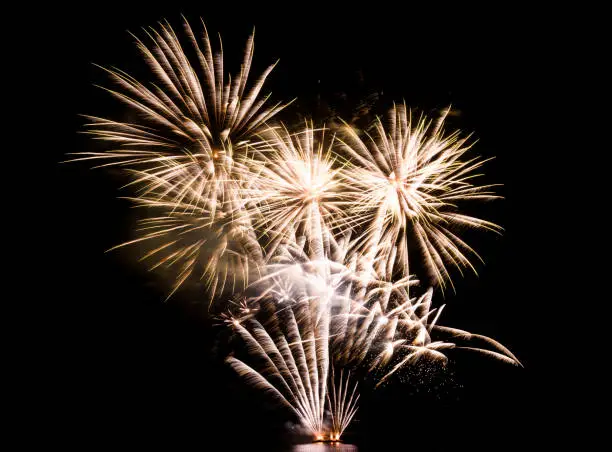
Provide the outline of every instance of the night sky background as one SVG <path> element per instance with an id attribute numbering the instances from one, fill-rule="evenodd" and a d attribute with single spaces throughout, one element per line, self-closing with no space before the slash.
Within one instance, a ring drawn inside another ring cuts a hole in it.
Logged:
<path id="1" fill-rule="evenodd" d="M 455 113 L 446 127 L 475 132 L 474 154 L 497 157 L 486 165 L 484 182 L 503 183 L 499 191 L 506 199 L 472 207 L 471 211 L 506 228 L 502 237 L 488 232 L 467 235 L 487 264 L 477 266 L 480 276 L 455 274 L 457 294 L 448 293 L 442 323 L 493 337 L 509 347 L 526 366 L 518 369 L 468 352 L 452 354 L 451 377 L 445 384 L 394 383 L 372 394 L 363 394 L 357 419 L 345 437 L 365 451 L 406 450 L 510 450 L 540 444 L 547 405 L 544 394 L 547 341 L 540 329 L 545 310 L 554 303 L 546 254 L 545 210 L 534 200 L 549 195 L 538 166 L 550 152 L 537 144 L 543 132 L 536 118 L 547 111 L 541 93 L 545 83 L 539 68 L 546 64 L 547 39 L 536 35 L 529 10 L 496 9 L 466 10 L 373 4 L 367 7 L 293 3 L 282 6 L 221 4 L 168 2 L 162 6 L 108 2 L 97 5 L 49 9 L 40 52 L 47 63 L 46 117 L 54 123 L 54 136 L 39 153 L 48 166 L 50 181 L 45 187 L 53 204 L 43 213 L 48 222 L 44 268 L 46 305 L 42 311 L 45 327 L 39 371 L 46 375 L 40 394 L 42 421 L 57 439 L 86 451 L 96 446 L 144 449 L 163 445 L 172 450 L 276 450 L 286 446 L 286 412 L 240 381 L 214 352 L 218 329 L 210 326 L 203 297 L 188 288 L 166 303 L 167 284 L 138 263 L 135 250 L 103 252 L 130 237 L 135 215 L 128 202 L 117 198 L 129 194 L 118 190 L 120 175 L 88 168 L 88 164 L 60 164 L 66 153 L 93 150 L 91 140 L 77 133 L 85 122 L 79 113 L 118 118 L 124 107 L 92 84 L 112 86 L 103 71 L 93 65 L 116 66 L 144 81 L 149 73 L 127 30 L 142 36 L 141 28 L 166 18 L 179 32 L 182 12 L 195 27 L 202 16 L 211 35 L 222 33 L 227 68 L 236 73 L 249 32 L 256 26 L 253 76 L 280 58 L 263 90 L 275 100 L 299 98 L 283 118 L 290 121 L 311 110 L 325 117 L 332 109 L 347 118 L 364 99 L 375 99 L 371 112 L 382 114 L 397 100 L 432 115 L 452 103 Z"/>

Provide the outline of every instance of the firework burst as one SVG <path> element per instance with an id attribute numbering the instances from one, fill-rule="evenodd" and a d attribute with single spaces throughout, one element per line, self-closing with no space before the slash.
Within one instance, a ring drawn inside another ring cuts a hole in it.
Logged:
<path id="1" fill-rule="evenodd" d="M 250 168 L 254 183 L 242 194 L 252 202 L 252 216 L 258 218 L 255 225 L 263 230 L 263 234 L 272 236 L 269 254 L 273 255 L 276 248 L 281 241 L 293 235 L 305 237 L 309 245 L 311 256 L 320 258 L 328 248 L 332 231 L 341 226 L 346 217 L 346 199 L 343 188 L 344 180 L 339 176 L 342 166 L 333 150 L 335 142 L 334 137 L 329 138 L 325 136 L 325 129 L 314 129 L 311 123 L 306 122 L 305 126 L 296 133 L 290 133 L 285 126 L 267 129 L 261 136 L 261 142 L 254 146 L 256 150 L 247 164 Z"/>
<path id="2" fill-rule="evenodd" d="M 179 270 L 173 292 L 203 263 L 203 272 L 213 295 L 218 288 L 222 290 L 230 274 L 239 273 L 240 277 L 231 276 L 233 287 L 236 281 L 248 282 L 248 261 L 258 264 L 261 257 L 258 245 L 253 246 L 250 218 L 241 212 L 243 205 L 241 194 L 245 168 L 238 162 L 246 153 L 247 145 L 285 105 L 280 103 L 268 106 L 268 97 L 261 97 L 260 92 L 274 65 L 268 67 L 251 88 L 247 89 L 254 48 L 253 34 L 249 37 L 240 71 L 236 77 L 225 76 L 223 51 L 214 52 L 205 26 L 199 40 L 189 24 L 184 20 L 184 29 L 188 44 L 196 58 L 195 65 L 190 62 L 175 32 L 167 23 L 145 30 L 148 43 L 136 37 L 137 45 L 158 82 L 147 86 L 119 69 L 105 69 L 119 88 L 106 90 L 123 103 L 134 113 L 132 122 L 120 122 L 88 115 L 87 134 L 114 146 L 105 152 L 81 153 L 77 160 L 101 161 L 100 166 L 120 166 L 130 174 L 131 180 L 127 185 L 137 187 L 136 204 L 153 208 L 159 215 L 143 220 L 141 237 L 128 243 L 156 239 L 160 242 L 145 257 L 163 256 L 152 266 L 178 266 Z"/>
<path id="3" fill-rule="evenodd" d="M 249 37 L 240 71 L 237 77 L 225 76 L 223 52 L 214 53 L 205 25 L 199 41 L 188 22 L 184 20 L 184 31 L 190 46 L 197 57 L 197 65 L 192 65 L 182 47 L 179 39 L 169 24 L 160 24 L 158 31 L 152 28 L 145 30 L 150 45 L 135 37 L 137 45 L 158 82 L 148 87 L 119 69 L 105 69 L 120 89 L 107 91 L 124 103 L 137 114 L 138 122 L 120 122 L 89 116 L 88 133 L 98 139 L 112 143 L 120 148 L 83 158 L 113 160 L 113 164 L 156 171 L 161 162 L 174 161 L 172 169 L 163 167 L 165 178 L 184 185 L 189 178 L 198 175 L 197 180 L 189 183 L 195 187 L 205 179 L 210 181 L 207 188 L 211 197 L 218 192 L 212 187 L 224 176 L 223 168 L 231 161 L 235 149 L 243 147 L 265 124 L 285 106 L 281 103 L 266 107 L 268 96 L 260 98 L 260 92 L 274 65 L 270 66 L 258 79 L 249 91 L 246 88 L 253 58 L 254 36 Z"/>
<path id="4" fill-rule="evenodd" d="M 365 225 L 366 230 L 358 242 L 367 262 L 379 276 L 391 279 L 396 271 L 409 276 L 409 235 L 415 239 L 431 280 L 444 288 L 447 281 L 452 283 L 447 266 L 474 268 L 465 254 L 478 256 L 475 251 L 452 230 L 461 226 L 499 231 L 500 227 L 490 222 L 460 213 L 456 203 L 472 200 L 487 200 L 497 198 L 492 192 L 492 185 L 477 186 L 471 181 L 479 174 L 475 173 L 486 161 L 477 158 L 462 160 L 468 149 L 467 138 L 459 138 L 459 131 L 445 136 L 443 129 L 445 114 L 433 125 L 423 117 L 415 123 L 405 105 L 398 105 L 390 111 L 388 127 L 379 118 L 374 125 L 374 134 L 362 139 L 352 127 L 345 126 L 342 148 L 355 164 L 342 174 L 353 187 L 359 187 L 354 193 L 352 213 L 357 224 Z"/>

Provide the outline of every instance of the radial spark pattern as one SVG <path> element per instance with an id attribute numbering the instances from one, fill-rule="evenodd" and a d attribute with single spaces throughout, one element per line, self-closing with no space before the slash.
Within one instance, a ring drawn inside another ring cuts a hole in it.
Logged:
<path id="1" fill-rule="evenodd" d="M 234 78 L 225 75 L 223 51 L 215 53 L 205 27 L 199 37 L 185 20 L 184 29 L 187 45 L 195 58 L 190 61 L 178 37 L 168 23 L 145 30 L 146 40 L 137 39 L 137 45 L 149 66 L 155 79 L 155 83 L 142 83 L 118 69 L 105 69 L 118 88 L 106 90 L 128 107 L 130 120 L 120 121 L 88 116 L 87 134 L 113 146 L 104 152 L 83 153 L 75 160 L 92 160 L 100 162 L 99 166 L 118 166 L 127 170 L 131 177 L 128 185 L 137 188 L 136 204 L 155 208 L 155 217 L 144 216 L 141 236 L 127 243 L 145 241 L 155 245 L 146 251 L 145 261 L 160 257 L 151 267 L 173 266 L 179 269 L 172 293 L 200 266 L 213 296 L 229 282 L 235 288 L 237 280 L 244 286 L 252 269 L 248 268 L 249 263 L 258 265 L 262 257 L 250 223 L 250 217 L 242 212 L 244 205 L 241 191 L 245 178 L 245 168 L 238 162 L 247 155 L 247 145 L 284 106 L 281 102 L 268 107 L 268 97 L 261 97 L 260 92 L 274 65 L 261 74 L 251 88 L 247 88 L 254 50 L 253 35 L 248 39 L 244 57 L 239 73 Z"/>
<path id="2" fill-rule="evenodd" d="M 355 164 L 342 174 L 352 185 L 360 188 L 354 193 L 353 213 L 356 224 L 365 225 L 366 229 L 358 245 L 378 275 L 391 278 L 396 270 L 405 275 L 410 274 L 409 250 L 421 257 L 432 281 L 444 287 L 449 280 L 452 284 L 447 266 L 474 268 L 465 254 L 479 257 L 474 250 L 457 235 L 456 227 L 470 227 L 499 231 L 499 225 L 464 214 L 458 210 L 458 203 L 473 200 L 486 200 L 495 198 L 490 185 L 479 186 L 472 183 L 477 171 L 486 160 L 475 158 L 464 160 L 465 154 L 470 148 L 465 138 L 460 138 L 459 131 L 445 136 L 443 129 L 445 114 L 433 125 L 423 117 L 415 122 L 404 104 L 391 109 L 387 126 L 379 118 L 374 125 L 374 133 L 363 138 L 351 127 L 344 127 L 343 151 L 349 155 Z M 409 238 L 418 246 L 418 253 L 411 249 Z"/>
<path id="3" fill-rule="evenodd" d="M 285 126 L 270 128 L 261 135 L 262 141 L 256 146 L 257 150 L 249 163 L 254 182 L 242 195 L 251 201 L 254 207 L 253 216 L 257 218 L 256 225 L 260 227 L 263 233 L 272 237 L 269 253 L 273 254 L 276 247 L 282 240 L 292 235 L 304 236 L 308 240 L 311 256 L 322 256 L 334 229 L 342 225 L 346 217 L 346 198 L 343 191 L 344 180 L 339 175 L 342 165 L 332 148 L 335 142 L 333 137 L 326 137 L 324 129 L 316 130 L 307 122 L 304 127 L 295 133 L 290 133 Z"/>

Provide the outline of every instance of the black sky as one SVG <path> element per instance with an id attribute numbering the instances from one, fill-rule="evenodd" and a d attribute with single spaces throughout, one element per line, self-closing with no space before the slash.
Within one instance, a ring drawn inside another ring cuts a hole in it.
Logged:
<path id="1" fill-rule="evenodd" d="M 526 366 L 520 370 L 475 356 L 455 355 L 453 383 L 438 390 L 421 388 L 418 393 L 398 382 L 365 401 L 351 438 L 365 450 L 406 450 L 423 446 L 430 450 L 495 450 L 528 446 L 538 440 L 545 409 L 545 345 L 539 325 L 551 303 L 551 271 L 545 262 L 545 210 L 534 200 L 549 195 L 538 171 L 550 152 L 539 147 L 542 132 L 535 118 L 546 110 L 542 71 L 547 59 L 547 39 L 535 32 L 533 10 L 502 7 L 473 10 L 372 4 L 366 7 L 294 3 L 281 6 L 197 3 L 187 6 L 175 1 L 159 6 L 107 2 L 50 9 L 42 46 L 46 84 L 44 113 L 56 126 L 40 157 L 50 168 L 49 198 L 53 201 L 45 212 L 51 244 L 43 258 L 52 297 L 45 311 L 53 314 L 41 368 L 48 377 L 41 395 L 54 436 L 87 450 L 99 445 L 147 447 L 165 444 L 175 450 L 241 450 L 254 443 L 273 451 L 283 428 L 284 413 L 250 390 L 218 362 L 212 350 L 216 333 L 205 319 L 204 310 L 189 291 L 164 304 L 165 288 L 154 276 L 141 270 L 134 252 L 103 253 L 128 238 L 133 216 L 114 175 L 75 164 L 58 164 L 66 153 L 86 150 L 92 144 L 78 133 L 84 121 L 77 114 L 114 115 L 121 111 L 117 104 L 92 84 L 109 85 L 106 75 L 92 64 L 116 66 L 142 78 L 148 74 L 127 30 L 134 32 L 165 17 L 178 30 L 182 12 L 192 23 L 203 17 L 211 34 L 220 32 L 234 72 L 251 29 L 256 28 L 254 73 L 281 59 L 265 87 L 275 99 L 298 97 L 296 110 L 328 103 L 343 111 L 365 96 L 379 93 L 376 109 L 380 114 L 396 100 L 431 113 L 450 104 L 460 113 L 450 124 L 476 134 L 475 153 L 497 158 L 487 165 L 487 181 L 504 184 L 500 191 L 505 198 L 477 210 L 506 229 L 502 238 L 478 233 L 472 242 L 488 264 L 478 266 L 480 276 L 457 277 L 457 295 L 448 294 L 445 324 L 492 336 L 508 346 Z M 59 419 L 53 414 L 60 405 L 65 414 Z"/>

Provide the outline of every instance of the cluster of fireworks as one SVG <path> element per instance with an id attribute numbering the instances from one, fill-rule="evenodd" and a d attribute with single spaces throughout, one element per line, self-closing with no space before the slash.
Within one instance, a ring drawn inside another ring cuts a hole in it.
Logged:
<path id="1" fill-rule="evenodd" d="M 242 345 L 226 362 L 247 380 L 287 406 L 316 439 L 338 440 L 357 412 L 359 375 L 365 371 L 380 384 L 421 359 L 446 363 L 446 349 L 470 349 L 513 364 L 520 364 L 511 352 L 493 339 L 440 325 L 443 306 L 434 309 L 431 301 L 436 287 L 443 291 L 451 282 L 451 269 L 471 268 L 476 253 L 457 233 L 467 227 L 500 231 L 494 223 L 460 213 L 459 205 L 467 201 L 495 199 L 492 185 L 477 185 L 474 180 L 485 160 L 465 157 L 471 145 L 458 132 L 447 134 L 444 130 L 445 113 L 435 121 L 413 116 L 405 105 L 394 105 L 385 121 L 378 118 L 366 132 L 345 124 L 330 130 L 307 121 L 296 128 L 274 120 L 286 104 L 272 104 L 260 94 L 272 65 L 247 89 L 253 53 L 253 36 L 248 39 L 242 67 L 235 78 L 225 76 L 222 52 L 215 53 L 205 28 L 199 37 L 185 21 L 184 29 L 195 63 L 189 61 L 175 32 L 167 23 L 146 32 L 150 42 L 136 41 L 156 79 L 146 86 L 120 70 L 107 70 L 119 88 L 108 91 L 137 113 L 131 123 L 88 116 L 87 133 L 111 145 L 109 150 L 81 154 L 76 160 L 96 160 L 102 166 L 118 166 L 127 170 L 134 191 L 133 202 L 144 209 L 139 238 L 118 246 L 141 242 L 152 245 L 142 258 L 152 267 L 174 268 L 176 276 L 170 295 L 192 277 L 206 280 L 209 305 L 233 332 Z M 424 269 L 419 282 L 413 273 L 415 268 Z"/>

